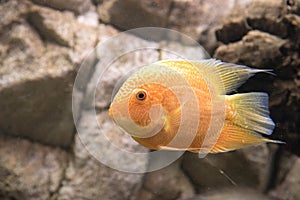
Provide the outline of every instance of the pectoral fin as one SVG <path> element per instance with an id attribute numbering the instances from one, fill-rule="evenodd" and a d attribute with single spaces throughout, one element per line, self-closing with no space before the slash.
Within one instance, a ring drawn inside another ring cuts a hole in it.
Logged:
<path id="1" fill-rule="evenodd" d="M 176 127 L 179 127 L 181 122 L 181 107 L 178 107 L 178 108 L 172 111 L 167 115 L 166 114 L 165 123 L 164 130 L 168 133 L 173 129 Z"/>

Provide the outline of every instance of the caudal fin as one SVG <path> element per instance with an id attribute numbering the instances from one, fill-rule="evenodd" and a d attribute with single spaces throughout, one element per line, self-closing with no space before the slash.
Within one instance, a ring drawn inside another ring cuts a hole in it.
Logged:
<path id="1" fill-rule="evenodd" d="M 271 135 L 275 126 L 274 122 L 272 120 L 269 115 L 268 96 L 266 93 L 254 92 L 250 92 L 252 93 L 237 94 L 226 96 L 228 105 L 229 105 L 227 115 L 227 119 L 229 119 L 232 123 L 249 130 L 251 133 L 252 131 L 263 134 Z"/>
<path id="2" fill-rule="evenodd" d="M 211 150 L 212 153 L 223 152 L 238 149 L 244 147 L 266 142 L 279 143 L 285 143 L 283 142 L 269 139 L 261 136 L 260 133 L 262 134 L 271 135 L 273 131 L 275 125 L 269 115 L 268 99 L 268 95 L 265 93 L 254 92 L 252 93 L 238 94 L 226 96 L 227 110 L 227 114 L 226 119 L 219 138 L 218 138 L 217 142 Z"/>

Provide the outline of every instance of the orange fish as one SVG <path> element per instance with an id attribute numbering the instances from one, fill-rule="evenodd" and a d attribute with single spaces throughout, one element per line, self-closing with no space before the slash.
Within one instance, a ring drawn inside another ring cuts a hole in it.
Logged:
<path id="1" fill-rule="evenodd" d="M 156 150 L 184 150 L 202 153 L 211 153 L 224 152 L 266 142 L 283 143 L 265 138 L 261 134 L 271 135 L 275 125 L 269 115 L 268 97 L 266 93 L 255 92 L 240 94 L 226 95 L 232 92 L 242 84 L 250 77 L 259 72 L 269 72 L 269 70 L 259 69 L 253 69 L 245 66 L 227 63 L 212 59 L 195 61 L 177 60 L 163 60 L 144 67 L 133 73 L 123 84 L 115 96 L 109 110 L 110 116 L 116 124 L 133 137 L 133 139 L 145 147 Z"/>

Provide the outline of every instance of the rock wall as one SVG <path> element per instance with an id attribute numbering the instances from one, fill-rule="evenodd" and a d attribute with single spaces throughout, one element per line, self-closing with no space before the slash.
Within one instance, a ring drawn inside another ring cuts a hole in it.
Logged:
<path id="1" fill-rule="evenodd" d="M 75 0 L 63 1 L 12 0 L 0 2 L 0 177 L 0 199 L 144 199 L 148 200 L 161 199 L 179 200 L 216 199 L 300 199 L 298 188 L 300 179 L 297 173 L 300 166 L 299 158 L 294 154 L 299 154 L 299 65 L 300 1 L 234 0 L 223 1 L 173 0 Z M 108 119 L 107 110 L 113 89 L 117 81 L 134 66 L 176 56 L 159 48 L 172 48 L 191 58 L 205 58 L 207 54 L 195 47 L 184 48 L 177 46 L 147 40 L 143 37 L 127 34 L 124 39 L 112 45 L 105 53 L 109 54 L 121 51 L 127 40 L 132 48 L 148 45 L 153 48 L 124 56 L 113 63 L 117 70 L 108 71 L 108 75 L 101 80 L 102 88 L 97 88 L 96 97 L 97 120 L 112 143 L 108 145 L 103 142 L 97 130 L 98 124 L 93 124 L 91 102 L 94 94 L 91 88 L 97 79 L 96 75 L 104 62 L 97 54 L 89 54 L 97 45 L 126 30 L 145 26 L 155 26 L 169 28 L 182 32 L 201 43 L 214 57 L 230 62 L 243 64 L 259 68 L 272 68 L 277 76 L 259 75 L 248 82 L 240 91 L 267 91 L 270 95 L 271 116 L 277 123 L 274 137 L 287 141 L 285 146 L 265 145 L 244 149 L 224 154 L 210 155 L 203 159 L 199 158 L 197 154 L 185 153 L 182 158 L 167 167 L 153 172 L 136 174 L 123 172 L 113 169 L 101 163 L 88 151 L 87 146 L 108 153 L 110 160 L 141 169 L 147 168 L 153 161 L 147 159 L 123 160 L 113 152 L 113 146 L 117 145 L 129 151 L 148 152 L 127 136 L 122 134 Z M 79 87 L 72 88 L 81 65 L 88 65 L 90 72 L 79 80 Z M 81 114 L 72 118 L 72 92 L 75 97 L 73 103 Z M 73 121 L 86 131 L 85 135 L 77 134 Z"/>
<path id="2" fill-rule="evenodd" d="M 245 10 L 236 9 L 225 19 L 222 25 L 216 32 L 218 40 L 223 43 L 215 50 L 214 57 L 224 61 L 242 64 L 259 68 L 267 68 L 273 70 L 275 76 L 268 76 L 263 75 L 255 77 L 239 91 L 245 91 L 262 90 L 270 93 L 270 103 L 271 115 L 276 123 L 275 136 L 287 142 L 286 148 L 299 155 L 300 153 L 298 145 L 300 141 L 300 120 L 299 116 L 300 110 L 299 99 L 300 101 L 299 78 L 300 69 L 299 54 L 299 32 L 300 22 L 299 1 L 254 1 Z"/>

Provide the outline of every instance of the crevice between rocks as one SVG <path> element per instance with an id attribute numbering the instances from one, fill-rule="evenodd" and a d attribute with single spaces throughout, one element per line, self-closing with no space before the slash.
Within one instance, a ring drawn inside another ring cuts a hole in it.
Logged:
<path id="1" fill-rule="evenodd" d="M 170 24 L 169 23 L 171 14 L 174 8 L 175 4 L 174 0 L 172 0 L 170 4 L 169 9 L 167 13 L 166 22 L 165 23 L 165 27 L 169 27 Z"/>
<path id="2" fill-rule="evenodd" d="M 70 165 L 71 157 L 72 156 L 70 152 L 67 152 L 67 154 L 65 162 L 63 166 L 62 165 L 62 170 L 61 179 L 59 180 L 59 184 L 57 188 L 53 191 L 51 192 L 49 188 L 49 199 L 52 200 L 57 200 L 59 196 L 60 191 L 63 187 L 64 186 L 63 184 L 66 179 L 67 179 L 66 174 L 66 172 Z"/>
<path id="3" fill-rule="evenodd" d="M 63 167 L 62 171 L 61 178 L 59 181 L 59 185 L 58 186 L 53 192 L 49 192 L 49 199 L 52 200 L 57 200 L 59 196 L 59 194 L 64 185 L 63 183 L 67 180 L 67 175 L 66 177 L 67 170 L 70 166 L 70 161 L 71 163 L 73 156 L 74 158 L 74 152 L 75 138 L 77 133 L 75 124 L 74 126 L 74 131 L 71 145 L 70 145 L 69 149 L 66 150 L 67 155 L 66 157 L 65 164 L 61 167 Z M 88 92 L 88 87 L 89 83 L 93 80 L 93 75 L 96 69 L 95 67 L 92 67 L 88 76 L 87 75 L 87 79 L 84 81 L 87 81 L 83 88 L 77 89 L 77 92 L 81 93 L 84 97 L 89 91 Z M 87 64 L 94 65 L 96 65 L 98 61 L 98 59 L 96 58 L 92 60 L 92 62 L 87 61 Z M 81 111 L 85 102 L 83 101 L 81 101 L 80 105 Z M 98 42 L 97 40 L 97 42 L 94 46 L 94 48 L 97 46 Z M 80 117 L 76 120 L 80 120 L 81 117 L 79 116 Z M 109 108 L 104 108 L 103 111 L 106 109 L 108 109 Z"/>
<path id="4" fill-rule="evenodd" d="M 266 181 L 264 189 L 263 187 L 263 192 L 264 194 L 268 194 L 269 191 L 275 188 L 276 184 L 276 182 L 275 184 L 278 175 L 279 167 L 280 158 L 282 154 L 281 148 L 277 148 L 273 154 L 272 158 L 270 160 L 268 170 L 269 170 L 268 179 Z"/>
<path id="5" fill-rule="evenodd" d="M 183 157 L 185 156 L 186 152 L 182 155 L 181 160 L 181 161 L 179 165 L 179 169 L 181 170 L 183 174 L 191 184 L 194 191 L 197 193 L 198 191 L 197 185 L 188 174 L 184 168 L 183 165 Z M 189 151 L 188 153 L 190 153 Z"/>
<path id="6" fill-rule="evenodd" d="M 43 42 L 44 43 L 48 41 L 50 41 L 61 46 L 71 48 L 72 45 L 68 44 L 68 41 L 66 41 L 59 36 L 56 32 L 52 30 L 47 27 L 42 23 L 43 19 L 43 18 L 38 11 L 32 10 L 27 13 L 26 20 L 31 27 L 31 28 L 35 30 L 35 32 L 39 35 Z"/>

